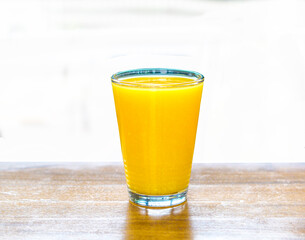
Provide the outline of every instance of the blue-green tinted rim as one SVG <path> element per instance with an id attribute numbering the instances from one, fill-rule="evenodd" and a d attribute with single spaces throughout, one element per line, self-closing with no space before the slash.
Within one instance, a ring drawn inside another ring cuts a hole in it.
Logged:
<path id="1" fill-rule="evenodd" d="M 110 80 L 114 83 L 121 85 L 135 87 L 145 87 L 150 88 L 152 87 L 151 85 L 147 86 L 143 85 L 145 84 L 140 85 L 136 83 L 126 81 L 122 81 L 120 80 L 125 80 L 129 78 L 141 77 L 158 76 L 175 76 L 189 78 L 195 81 L 192 82 L 183 84 L 168 84 L 153 86 L 154 89 L 155 88 L 159 88 L 174 87 L 172 86 L 179 87 L 190 86 L 199 84 L 203 82 L 204 82 L 204 76 L 201 74 L 197 72 L 193 71 L 173 69 L 163 68 L 140 68 L 142 69 L 137 69 L 118 72 L 112 75 Z"/>

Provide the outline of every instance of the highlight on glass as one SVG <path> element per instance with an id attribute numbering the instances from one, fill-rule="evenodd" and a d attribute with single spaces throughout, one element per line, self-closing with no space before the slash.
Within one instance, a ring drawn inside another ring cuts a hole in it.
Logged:
<path id="1" fill-rule="evenodd" d="M 192 71 L 158 68 L 146 68 L 120 72 L 115 74 L 111 77 L 121 144 L 124 166 L 130 201 L 137 205 L 149 207 L 166 207 L 175 206 L 185 202 L 190 178 L 200 106 L 204 78 L 202 74 Z"/>

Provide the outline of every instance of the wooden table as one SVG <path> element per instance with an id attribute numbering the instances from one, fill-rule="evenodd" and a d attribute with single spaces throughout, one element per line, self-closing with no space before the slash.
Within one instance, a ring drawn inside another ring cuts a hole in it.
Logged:
<path id="1" fill-rule="evenodd" d="M 178 207 L 159 210 L 140 208 L 129 203 L 125 183 L 123 168 L 121 164 L 82 164 L 78 163 L 62 164 L 10 164 L 0 163 L 0 239 L 61 240 L 90 239 L 221 239 L 305 239 L 305 164 L 261 164 L 245 165 L 241 164 L 219 165 L 195 164 L 193 168 L 187 203 Z"/>

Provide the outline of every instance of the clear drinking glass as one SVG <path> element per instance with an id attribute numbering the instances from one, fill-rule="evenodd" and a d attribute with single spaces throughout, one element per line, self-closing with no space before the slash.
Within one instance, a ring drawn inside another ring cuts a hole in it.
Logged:
<path id="1" fill-rule="evenodd" d="M 125 172 L 129 195 L 131 202 L 141 206 L 156 207 L 166 207 L 178 205 L 185 201 L 191 172 L 192 163 L 197 127 L 202 91 L 204 78 L 202 74 L 191 71 L 157 68 L 146 68 L 120 72 L 115 74 L 111 77 L 122 150 Z"/>

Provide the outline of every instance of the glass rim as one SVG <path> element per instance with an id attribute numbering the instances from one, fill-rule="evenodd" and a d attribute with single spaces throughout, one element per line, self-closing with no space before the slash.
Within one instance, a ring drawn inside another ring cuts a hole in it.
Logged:
<path id="1" fill-rule="evenodd" d="M 133 87 L 156 88 L 178 87 L 191 86 L 199 84 L 203 82 L 204 82 L 204 77 L 201 73 L 194 71 L 176 69 L 166 68 L 140 68 L 138 69 L 137 69 L 122 71 L 116 73 L 111 76 L 111 79 L 112 83 L 115 83 L 120 85 Z M 129 78 L 144 77 L 148 77 L 150 76 L 168 76 L 183 77 L 188 78 L 193 80 L 195 81 L 179 84 L 169 84 L 150 86 L 140 85 L 137 83 L 125 81 L 121 81 Z"/>

